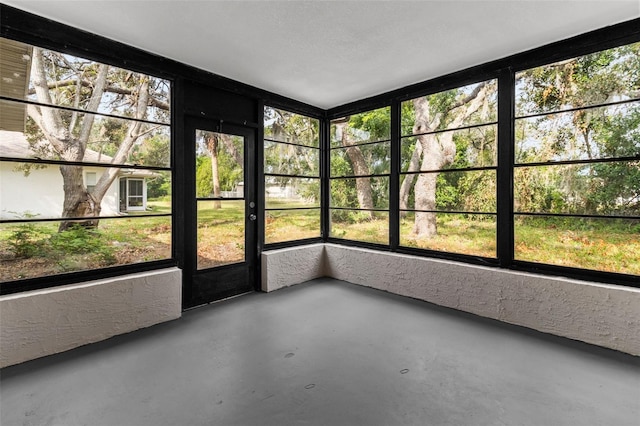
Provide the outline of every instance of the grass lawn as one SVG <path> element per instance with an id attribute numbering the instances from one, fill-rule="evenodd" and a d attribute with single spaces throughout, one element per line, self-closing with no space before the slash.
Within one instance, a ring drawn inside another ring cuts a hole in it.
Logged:
<path id="1" fill-rule="evenodd" d="M 625 222 L 607 219 L 603 220 L 585 220 L 564 224 L 560 221 L 551 219 L 547 220 L 525 220 L 516 220 L 515 231 L 515 259 L 521 260 L 565 266 L 624 273 L 635 275 L 640 275 L 640 224 L 629 221 Z"/>
<path id="2" fill-rule="evenodd" d="M 57 232 L 57 221 L 29 224 L 5 224 L 0 227 L 0 280 L 4 281 L 169 258 L 171 254 L 171 217 L 138 217 L 132 215 L 122 219 L 104 219 L 97 230 L 82 230 L 61 234 Z M 640 224 L 620 221 L 563 221 L 536 218 L 535 220 L 517 220 L 515 228 L 515 259 L 544 263 L 640 275 Z M 242 261 L 244 257 L 244 201 L 224 201 L 217 210 L 213 201 L 201 201 L 198 205 L 197 234 L 198 268 L 204 268 Z M 438 220 L 438 236 L 426 239 L 418 239 L 412 236 L 413 218 L 409 215 L 401 220 L 401 245 L 450 252 L 489 257 L 496 257 L 496 225 L 494 219 L 474 220 L 458 215 L 439 215 Z M 270 243 L 316 237 L 320 235 L 320 209 L 306 209 L 302 210 L 271 210 L 265 212 L 265 242 Z M 388 213 L 377 213 L 371 221 L 351 217 L 348 222 L 333 221 L 330 235 L 339 238 L 384 244 L 388 244 Z M 149 203 L 153 212 L 170 212 L 170 206 L 167 201 Z M 286 208 L 290 205 L 271 202 L 271 208 Z"/>

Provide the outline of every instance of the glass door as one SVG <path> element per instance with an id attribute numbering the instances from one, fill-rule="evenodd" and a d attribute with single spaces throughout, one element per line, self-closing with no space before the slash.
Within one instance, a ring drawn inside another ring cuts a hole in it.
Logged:
<path id="1" fill-rule="evenodd" d="M 189 304 L 193 306 L 254 290 L 256 283 L 257 248 L 256 239 L 255 168 L 254 148 L 255 134 L 253 129 L 225 124 L 222 129 L 218 123 L 194 119 L 187 122 L 187 131 L 193 145 L 194 191 L 190 201 L 191 220 L 187 221 L 186 228 L 191 238 L 188 251 L 189 261 L 184 264 L 190 271 L 188 279 L 189 290 L 183 295 L 191 299 Z"/>

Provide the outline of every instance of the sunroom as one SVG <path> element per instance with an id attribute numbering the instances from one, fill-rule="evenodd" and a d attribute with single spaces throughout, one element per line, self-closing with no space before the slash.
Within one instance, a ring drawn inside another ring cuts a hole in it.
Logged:
<path id="1" fill-rule="evenodd" d="M 0 311 L 3 378 L 3 402 L 3 422 L 27 421 L 26 411 L 42 423 L 149 424 L 449 424 L 507 423 L 540 424 L 631 424 L 640 412 L 633 393 L 640 347 L 640 24 L 637 2 L 547 2 L 466 2 L 462 12 L 459 2 L 185 2 L 180 16 L 178 2 L 16 2 L 1 5 L 0 160 L 2 199 L 0 223 Z M 114 362 L 109 354 L 131 360 L 149 357 L 149 365 L 130 377 L 116 373 L 105 401 L 71 381 L 63 365 L 77 365 L 84 381 L 98 378 L 89 363 L 127 372 L 140 364 Z M 221 28 L 189 32 L 186 22 L 205 12 L 225 17 L 212 20 Z M 56 401 L 51 415 L 23 397 L 42 384 L 41 398 Z M 154 8 L 145 33 L 131 30 L 147 8 Z M 454 22 L 453 15 L 470 24 L 467 30 L 439 25 L 436 17 Z M 43 384 L 50 373 L 73 398 L 58 397 L 55 386 Z M 105 416 L 100 420 L 71 400 L 76 396 Z M 155 393 L 173 382 L 179 390 L 172 398 Z M 405 39 L 428 23 L 423 42 Z M 202 40 L 207 30 L 221 39 L 209 46 Z M 534 387 L 535 373 L 521 369 L 526 362 L 544 378 Z M 120 384 L 134 390 L 123 396 L 110 395 Z M 173 16 L 181 28 L 158 29 Z M 173 360 L 181 366 L 173 373 L 162 376 Z M 538 399 L 545 379 L 552 391 Z M 475 49 L 474 39 L 496 48 Z M 410 57 L 423 50 L 432 60 Z M 532 24 L 526 15 L 550 19 Z M 164 338 L 169 351 L 151 341 Z"/>

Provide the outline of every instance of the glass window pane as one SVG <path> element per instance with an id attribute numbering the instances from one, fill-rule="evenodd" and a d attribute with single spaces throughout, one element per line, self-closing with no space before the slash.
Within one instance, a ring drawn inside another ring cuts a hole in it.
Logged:
<path id="1" fill-rule="evenodd" d="M 202 130 L 196 130 L 196 196 L 200 198 L 244 198 L 244 137 Z"/>
<path id="2" fill-rule="evenodd" d="M 640 101 L 604 107 L 538 116 L 516 121 L 515 159 L 516 163 L 545 162 L 572 160 L 586 160 L 621 157 L 640 155 Z"/>
<path id="3" fill-rule="evenodd" d="M 369 111 L 345 117 L 331 121 L 330 130 L 330 139 L 331 147 L 339 147 L 370 142 L 390 140 L 390 106 L 378 109 Z"/>
<path id="4" fill-rule="evenodd" d="M 29 278 L 46 277 L 62 273 L 81 271 L 171 258 L 171 217 L 137 217 L 133 216 L 125 218 L 100 220 L 98 227 L 94 229 L 78 226 L 59 232 L 59 222 L 10 223 L 0 224 L 0 282 Z"/>
<path id="5" fill-rule="evenodd" d="M 0 55 L 3 59 L 2 75 L 0 79 L 0 95 L 19 100 L 28 100 L 47 105 L 52 105 L 127 117 L 136 117 L 143 120 L 170 123 L 170 81 L 126 70 L 70 55 L 36 47 L 8 39 L 0 38 Z M 147 103 L 137 101 L 148 97 Z M 103 76 L 105 83 L 99 84 Z"/>
<path id="6" fill-rule="evenodd" d="M 496 258 L 496 217 L 492 215 L 484 215 L 437 213 L 403 212 L 401 219 L 400 232 L 400 246 L 413 247 L 438 251 L 478 256 Z M 433 229 L 429 235 L 425 235 L 425 229 Z"/>
<path id="7" fill-rule="evenodd" d="M 320 150 L 315 148 L 309 148 L 296 145 L 285 144 L 276 142 L 264 141 L 264 172 L 270 174 L 280 174 L 304 176 L 319 176 L 319 158 Z"/>
<path id="8" fill-rule="evenodd" d="M 472 212 L 496 212 L 496 170 L 483 170 L 481 171 L 466 171 L 439 173 L 430 173 L 401 175 L 400 200 L 400 209 L 451 211 Z"/>
<path id="9" fill-rule="evenodd" d="M 538 217 L 516 216 L 515 225 L 515 259 L 548 264 L 636 275 L 640 275 L 640 221 L 627 219 L 584 218 L 536 216 Z"/>
<path id="10" fill-rule="evenodd" d="M 244 200 L 207 200 L 197 202 L 197 269 L 202 269 L 241 262 L 245 261 L 245 211 Z"/>
<path id="11" fill-rule="evenodd" d="M 334 179 L 330 180 L 330 185 L 331 207 L 370 209 L 389 209 L 389 177 L 378 177 L 368 178 L 356 178 Z"/>
<path id="12" fill-rule="evenodd" d="M 401 106 L 401 132 L 403 136 L 427 133 L 441 130 L 452 129 L 497 121 L 497 80 L 490 80 L 437 93 L 403 102 Z"/>
<path id="13" fill-rule="evenodd" d="M 517 167 L 514 172 L 514 211 L 521 212 L 554 213 L 604 215 L 640 215 L 640 161 L 613 162 L 525 167 Z"/>
<path id="14" fill-rule="evenodd" d="M 267 244 L 304 239 L 309 238 L 320 237 L 320 219 L 321 213 L 320 209 L 303 209 L 301 210 L 269 210 L 265 212 L 265 243 Z"/>
<path id="15" fill-rule="evenodd" d="M 264 110 L 264 138 L 275 141 L 285 142 L 315 147 L 319 147 L 319 120 L 293 113 L 284 110 L 266 106 Z"/>
<path id="16" fill-rule="evenodd" d="M 401 145 L 401 168 L 402 172 L 428 171 L 446 169 L 455 169 L 477 167 L 489 167 L 497 165 L 497 125 L 489 125 L 480 127 L 429 134 L 416 137 L 403 138 Z M 439 156 L 437 151 L 432 153 L 433 147 L 439 148 L 448 147 L 447 156 Z M 428 148 L 427 155 L 424 155 L 424 147 Z"/>
<path id="17" fill-rule="evenodd" d="M 389 243 L 389 213 L 387 212 L 356 210 L 330 210 L 331 217 L 330 236 L 336 238 L 388 245 Z"/>
<path id="18" fill-rule="evenodd" d="M 12 111 L 22 110 L 22 126 L 11 131 L 0 129 L 0 155 L 13 158 L 61 160 L 81 162 L 140 165 L 158 167 L 170 167 L 170 126 L 151 124 L 93 114 L 73 112 L 47 107 L 39 107 L 0 100 L 0 108 L 4 116 L 5 110 Z M 33 119 L 43 114 L 54 115 L 61 125 L 62 133 L 67 137 L 66 129 L 73 126 L 73 130 L 69 136 L 75 139 L 61 139 L 55 142 L 45 136 L 43 129 Z M 74 145 L 75 141 L 83 141 L 81 149 Z M 85 124 L 87 133 L 82 133 Z"/>
<path id="19" fill-rule="evenodd" d="M 127 169 L 87 166 L 52 165 L 12 162 L 0 162 L 0 205 L 0 218 L 10 220 L 24 218 L 46 219 L 68 217 L 79 217 L 87 215 L 84 209 L 63 212 L 65 196 L 85 198 L 87 205 L 100 196 L 100 216 L 114 216 L 127 209 L 122 207 L 122 202 L 126 203 L 127 188 L 119 185 L 127 179 L 132 179 L 134 183 L 128 186 L 130 197 L 138 197 L 136 203 L 141 206 L 144 204 L 145 196 L 143 189 L 145 179 L 148 186 L 146 203 L 151 210 L 145 213 L 153 212 L 151 200 L 160 198 L 170 204 L 171 184 L 169 172 L 162 172 L 140 169 Z M 91 189 L 91 194 L 93 200 L 89 201 L 89 192 L 83 181 L 85 173 L 94 173 L 97 180 Z M 72 188 L 65 193 L 62 169 L 68 177 L 68 186 Z M 159 213 L 166 213 L 171 211 L 163 210 Z"/>
<path id="20" fill-rule="evenodd" d="M 331 176 L 356 176 L 378 174 L 389 174 L 390 170 L 390 142 L 378 143 L 333 149 L 330 151 L 331 169 Z"/>
<path id="21" fill-rule="evenodd" d="M 128 179 L 129 187 L 129 191 L 128 195 L 131 197 L 142 197 L 143 193 L 143 182 L 142 180 L 134 179 Z"/>
<path id="22" fill-rule="evenodd" d="M 265 190 L 266 208 L 273 208 L 277 209 L 303 207 L 320 207 L 320 180 L 311 178 L 295 178 L 269 176 L 265 178 Z"/>
<path id="23" fill-rule="evenodd" d="M 635 43 L 535 68 L 516 73 L 516 116 L 521 116 L 589 106 L 630 99 L 638 98 L 638 69 L 640 69 L 640 43 Z"/>

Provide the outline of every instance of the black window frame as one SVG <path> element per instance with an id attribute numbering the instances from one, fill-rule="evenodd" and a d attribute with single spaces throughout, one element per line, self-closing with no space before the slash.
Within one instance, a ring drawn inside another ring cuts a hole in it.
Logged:
<path id="1" fill-rule="evenodd" d="M 93 52 L 81 51 L 66 44 L 60 46 L 51 40 L 45 41 L 30 33 L 17 36 L 6 26 L 3 18 L 1 37 L 29 45 L 70 55 L 153 77 L 169 81 L 170 118 L 168 123 L 157 123 L 170 128 L 170 158 L 168 166 L 145 166 L 133 164 L 117 164 L 85 162 L 73 162 L 51 159 L 2 157 L 0 161 L 14 163 L 26 163 L 45 166 L 68 165 L 92 166 L 101 169 L 114 168 L 132 170 L 169 172 L 171 176 L 171 184 L 175 186 L 174 177 L 175 166 L 174 157 L 174 103 L 175 85 L 173 76 L 160 73 L 153 67 L 141 67 L 124 60 L 119 60 Z M 169 257 L 163 259 L 75 271 L 3 282 L 0 285 L 0 295 L 52 287 L 91 280 L 113 277 L 126 274 L 176 266 L 176 249 L 172 230 L 172 241 Z M 172 200 L 171 213 L 138 213 L 134 216 L 100 215 L 99 220 L 119 220 L 131 218 L 170 218 L 173 227 L 175 205 Z M 28 224 L 65 221 L 70 218 L 21 218 L 0 220 L 1 224 Z M 42 105 L 34 101 L 0 96 L 0 100 L 27 105 L 32 104 L 54 109 L 78 111 L 82 114 L 86 111 L 62 106 L 50 105 Z M 122 116 L 105 114 L 97 115 L 119 119 L 127 119 Z M 119 190 L 119 178 L 116 178 L 117 185 Z M 137 120 L 147 122 L 156 123 L 148 120 Z M 135 49 L 126 47 L 125 51 Z M 90 38 L 96 39 L 97 35 Z"/>
<path id="2" fill-rule="evenodd" d="M 640 287 L 639 276 L 526 262 L 514 260 L 513 199 L 515 87 L 515 72 L 615 47 L 640 41 L 640 18 L 636 18 L 503 58 L 333 108 L 323 109 L 182 64 L 6 5 L 0 4 L 0 36 L 155 76 L 172 81 L 171 111 L 172 166 L 176 167 L 172 181 L 172 259 L 165 261 L 125 265 L 106 269 L 82 271 L 50 277 L 29 279 L 0 284 L 0 295 L 87 281 L 174 266 L 183 266 L 182 247 L 187 240 L 181 224 L 184 218 L 182 189 L 189 179 L 179 167 L 184 161 L 184 150 L 181 146 L 185 111 L 192 109 L 185 96 L 187 82 L 193 82 L 227 92 L 246 96 L 256 101 L 257 154 L 258 164 L 262 164 L 263 116 L 264 104 L 320 119 L 321 238 L 274 244 L 264 247 L 264 193 L 262 172 L 258 169 L 258 251 L 323 242 L 402 253 L 431 258 L 440 258 L 512 270 L 538 273 L 634 287 Z M 399 246 L 399 205 L 397 196 L 389 197 L 389 246 L 333 238 L 329 236 L 329 142 L 330 120 L 387 106 L 391 106 L 391 153 L 390 194 L 399 194 L 400 120 L 400 102 L 407 100 L 486 80 L 497 78 L 499 95 L 498 104 L 497 241 L 497 260 L 452 253 L 430 251 Z M 219 116 L 211 117 L 208 111 L 200 113 L 207 118 L 225 119 Z"/>
<path id="3" fill-rule="evenodd" d="M 313 115 L 306 111 L 302 111 L 290 104 L 284 104 L 272 101 L 264 104 L 261 110 L 262 123 L 260 140 L 261 144 L 259 149 L 261 156 L 258 161 L 258 173 L 261 186 L 259 191 L 260 199 L 259 206 L 263 206 L 260 210 L 258 217 L 259 223 L 259 243 L 262 250 L 271 250 L 321 242 L 323 241 L 324 219 L 323 211 L 324 189 L 323 181 L 324 177 L 323 167 L 325 162 L 324 153 L 323 116 Z M 266 193 L 266 178 L 283 176 L 287 177 L 305 179 L 317 179 L 319 183 L 319 206 L 284 208 L 267 208 Z M 265 162 L 263 154 L 265 142 L 270 142 L 291 145 L 308 149 L 314 149 L 318 151 L 318 176 L 298 175 L 293 175 L 265 172 L 264 167 Z M 310 119 L 318 121 L 318 147 L 272 139 L 264 135 L 264 112 L 266 108 L 281 110 Z M 266 243 L 266 211 L 299 211 L 303 210 L 318 210 L 320 217 L 320 226 L 317 236 L 308 238 L 296 239 Z"/>
<path id="4" fill-rule="evenodd" d="M 640 18 L 603 28 L 491 62 L 429 80 L 369 98 L 329 109 L 326 114 L 328 121 L 348 115 L 355 114 L 391 105 L 392 123 L 391 141 L 390 222 L 390 245 L 383 247 L 357 241 L 327 238 L 328 242 L 366 248 L 371 248 L 425 257 L 438 258 L 525 272 L 530 272 L 635 287 L 640 287 L 640 277 L 635 275 L 517 260 L 514 255 L 514 171 L 517 166 L 514 159 L 515 123 L 515 76 L 517 72 L 600 51 L 640 41 Z M 412 99 L 492 79 L 496 79 L 498 83 L 498 109 L 497 130 L 498 138 L 496 174 L 497 196 L 496 220 L 497 224 L 496 237 L 497 258 L 490 258 L 399 246 L 399 222 L 400 144 L 402 139 L 400 111 L 402 102 Z"/>
<path id="5" fill-rule="evenodd" d="M 383 144 L 389 144 L 389 159 L 390 165 L 389 172 L 385 173 L 374 173 L 361 175 L 357 174 L 331 175 L 331 153 L 348 149 L 346 146 L 333 146 L 330 136 L 328 137 L 327 152 L 327 178 L 326 217 L 327 223 L 326 227 L 327 231 L 326 241 L 334 243 L 350 245 L 353 243 L 366 247 L 386 250 L 388 248 L 395 237 L 392 230 L 392 215 L 391 210 L 394 205 L 392 202 L 391 190 L 393 183 L 391 178 L 394 167 L 394 159 L 392 152 L 394 151 L 393 134 L 394 128 L 392 107 L 389 103 L 372 108 L 368 108 L 354 113 L 340 115 L 327 119 L 327 130 L 330 131 L 333 122 L 340 119 L 344 119 L 348 116 L 389 108 L 390 132 L 389 137 L 381 139 L 377 138 L 365 141 L 356 142 L 351 146 L 362 147 L 373 146 Z M 388 205 L 387 209 L 375 207 L 371 209 L 356 207 L 331 206 L 331 181 L 354 179 L 389 179 L 389 192 L 387 196 Z M 353 240 L 332 235 L 331 228 L 332 223 L 331 214 L 334 210 L 350 212 L 357 212 L 386 213 L 388 218 L 387 229 L 388 244 L 384 244 L 370 241 L 358 240 Z"/>

